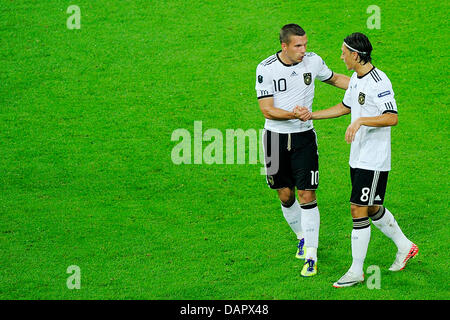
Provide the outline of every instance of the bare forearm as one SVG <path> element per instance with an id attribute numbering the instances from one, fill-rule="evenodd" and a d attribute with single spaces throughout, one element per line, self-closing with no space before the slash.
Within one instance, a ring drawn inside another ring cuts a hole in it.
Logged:
<path id="1" fill-rule="evenodd" d="M 336 118 L 346 114 L 350 114 L 350 109 L 345 107 L 342 103 L 339 103 L 339 104 L 329 108 L 313 112 L 312 115 L 312 119 L 315 120 L 325 119 Z"/>
<path id="2" fill-rule="evenodd" d="M 341 89 L 347 90 L 350 79 L 348 76 L 341 74 L 334 74 L 332 78 L 328 81 L 325 82 L 329 84 L 330 84 Z"/>
<path id="3" fill-rule="evenodd" d="M 371 117 L 361 117 L 357 119 L 361 125 L 373 127 L 378 127 L 395 126 L 398 122 L 398 118 L 397 114 L 390 113 L 386 113 L 379 116 Z"/>
<path id="4" fill-rule="evenodd" d="M 264 110 L 263 114 L 266 119 L 277 120 L 285 120 L 296 119 L 293 112 L 291 112 L 278 108 L 275 107 Z"/>
<path id="5" fill-rule="evenodd" d="M 371 117 L 361 117 L 352 122 L 348 127 L 346 131 L 345 138 L 348 143 L 350 143 L 354 141 L 356 134 L 361 126 L 380 127 L 394 126 L 397 124 L 398 120 L 397 114 L 390 113 L 386 113 L 379 116 Z"/>
<path id="6" fill-rule="evenodd" d="M 273 98 L 269 97 L 271 98 L 267 98 L 259 100 L 258 100 L 260 107 L 261 110 L 263 114 L 266 119 L 277 120 L 286 120 L 295 119 L 294 113 L 289 111 L 284 110 L 276 107 L 274 107 Z"/>

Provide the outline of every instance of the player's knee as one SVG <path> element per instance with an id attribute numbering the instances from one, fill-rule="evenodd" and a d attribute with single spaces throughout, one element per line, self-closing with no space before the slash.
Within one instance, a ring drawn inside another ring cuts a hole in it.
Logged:
<path id="1" fill-rule="evenodd" d="M 289 208 L 290 207 L 293 205 L 296 200 L 294 195 L 293 194 L 291 198 L 291 196 L 286 196 L 280 197 L 281 204 L 285 207 Z"/>
<path id="2" fill-rule="evenodd" d="M 294 191 L 288 188 L 284 188 L 286 189 L 278 190 L 278 192 L 279 198 L 283 206 L 287 207 L 291 207 L 294 204 L 295 200 L 295 196 Z"/>
<path id="3" fill-rule="evenodd" d="M 281 200 L 281 203 L 283 207 L 290 208 L 295 202 L 295 197 L 287 199 L 285 201 Z"/>
<path id="4" fill-rule="evenodd" d="M 353 219 L 367 217 L 368 215 L 368 207 L 362 206 L 360 206 L 352 204 L 351 207 L 351 214 Z"/>
<path id="5" fill-rule="evenodd" d="M 311 190 L 298 190 L 298 196 L 300 203 L 309 203 L 315 200 L 316 200 L 316 196 L 315 191 Z"/>
<path id="6" fill-rule="evenodd" d="M 379 212 L 379 210 L 383 207 L 381 206 L 375 205 L 377 206 L 372 206 L 368 207 L 368 214 L 370 217 L 375 215 L 375 214 Z"/>

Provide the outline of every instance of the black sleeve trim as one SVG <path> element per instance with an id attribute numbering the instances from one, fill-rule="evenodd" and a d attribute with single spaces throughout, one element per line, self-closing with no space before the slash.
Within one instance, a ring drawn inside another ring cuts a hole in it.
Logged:
<path id="1" fill-rule="evenodd" d="M 331 76 L 327 79 L 326 80 L 322 80 L 322 82 L 324 82 L 329 81 L 334 75 L 334 73 L 333 70 Z"/>
<path id="2" fill-rule="evenodd" d="M 258 101 L 260 99 L 271 97 L 273 97 L 273 95 L 267 95 L 263 96 L 257 97 Z"/>
<path id="3" fill-rule="evenodd" d="M 346 107 L 350 109 L 351 109 L 351 107 L 347 105 L 342 101 L 342 104 Z"/>
<path id="4" fill-rule="evenodd" d="M 394 110 L 386 110 L 381 114 L 389 113 L 398 114 L 398 112 Z"/>

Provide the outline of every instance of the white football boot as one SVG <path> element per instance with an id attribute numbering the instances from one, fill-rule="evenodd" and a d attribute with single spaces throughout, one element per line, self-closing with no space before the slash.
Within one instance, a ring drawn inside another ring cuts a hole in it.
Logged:
<path id="1" fill-rule="evenodd" d="M 410 248 L 407 252 L 402 252 L 398 251 L 396 255 L 396 258 L 394 262 L 389 269 L 391 271 L 399 271 L 404 269 L 408 261 L 413 258 L 418 254 L 419 248 L 413 243 L 412 243 Z"/>
<path id="2" fill-rule="evenodd" d="M 352 272 L 353 271 L 349 271 L 341 277 L 338 281 L 333 284 L 333 287 L 338 288 L 349 287 L 355 285 L 364 281 L 364 274 L 358 275 Z"/>

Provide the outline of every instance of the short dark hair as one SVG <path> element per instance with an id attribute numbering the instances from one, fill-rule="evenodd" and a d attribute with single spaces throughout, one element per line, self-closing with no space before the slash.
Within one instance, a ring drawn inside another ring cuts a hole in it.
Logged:
<path id="1" fill-rule="evenodd" d="M 345 46 L 352 52 L 357 52 L 360 58 L 360 62 L 364 62 L 363 65 L 372 61 L 371 54 L 373 48 L 367 36 L 361 33 L 357 32 L 349 35 L 344 39 L 344 43 L 348 46 Z"/>
<path id="2" fill-rule="evenodd" d="M 285 43 L 289 44 L 291 35 L 304 36 L 306 33 L 303 28 L 296 24 L 290 23 L 292 24 L 285 24 L 280 31 L 279 39 L 280 37 L 280 43 Z"/>

